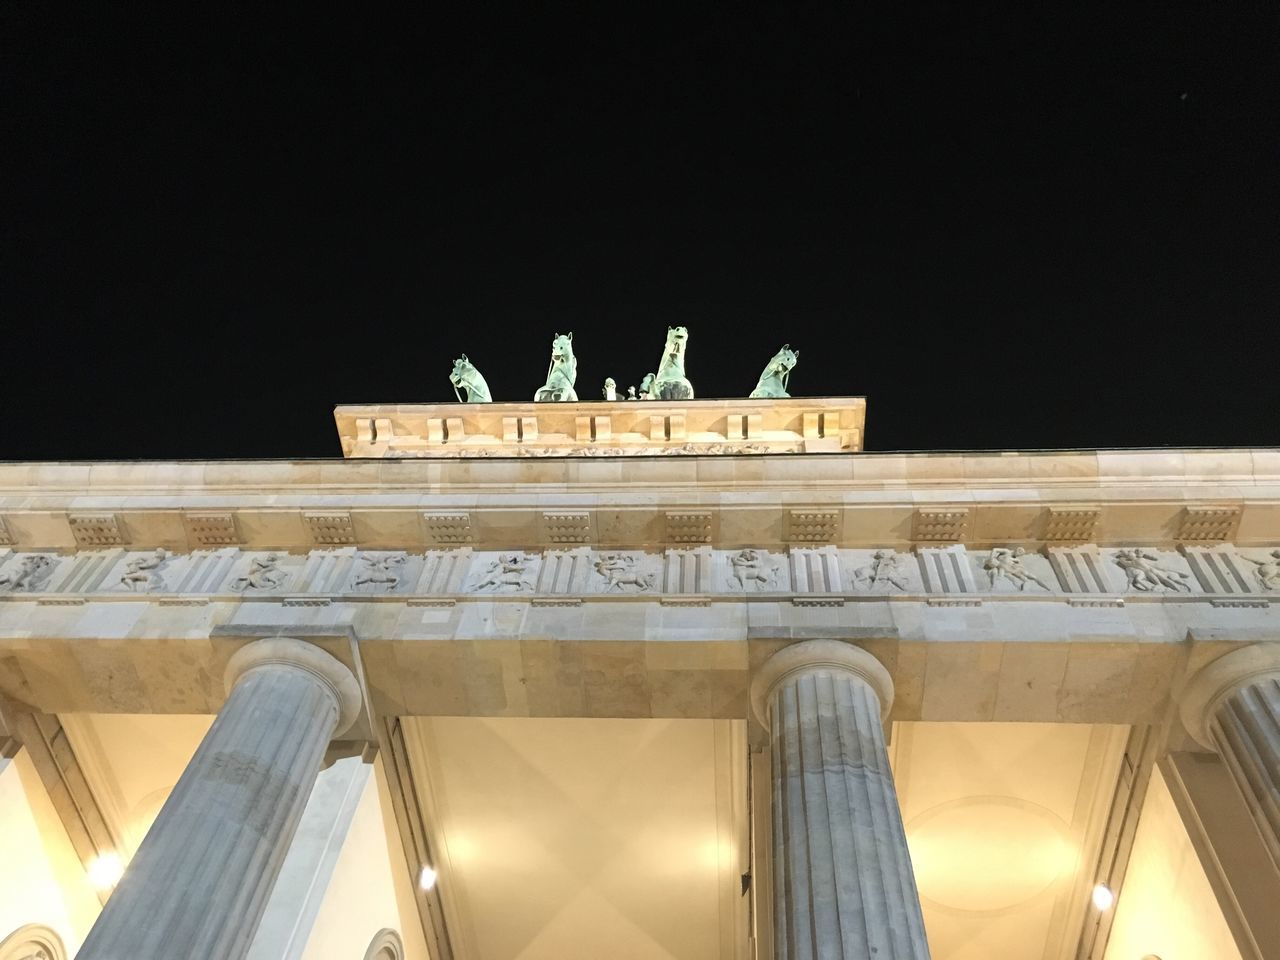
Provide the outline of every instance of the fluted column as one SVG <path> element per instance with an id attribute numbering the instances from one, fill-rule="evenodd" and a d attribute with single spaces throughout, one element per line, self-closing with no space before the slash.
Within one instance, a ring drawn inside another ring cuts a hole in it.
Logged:
<path id="1" fill-rule="evenodd" d="M 1280 870 L 1280 641 L 1242 647 L 1207 665 L 1192 678 L 1179 703 L 1184 726 L 1201 744 L 1214 750 L 1221 756 L 1245 802 L 1274 863 Z"/>
<path id="2" fill-rule="evenodd" d="M 774 921 L 774 960 L 927 960 L 929 955 L 920 906 L 881 724 L 892 703 L 893 683 L 885 668 L 867 652 L 840 641 L 812 640 L 786 647 L 767 661 L 752 682 L 753 709 L 772 734 Z"/>
<path id="3" fill-rule="evenodd" d="M 247 951 L 316 778 L 331 737 L 348 729 L 362 704 L 358 684 L 348 669 L 317 647 L 289 638 L 270 638 L 244 646 L 232 657 L 226 675 L 228 698 L 102 912 L 78 956 L 84 960 L 240 960 Z"/>

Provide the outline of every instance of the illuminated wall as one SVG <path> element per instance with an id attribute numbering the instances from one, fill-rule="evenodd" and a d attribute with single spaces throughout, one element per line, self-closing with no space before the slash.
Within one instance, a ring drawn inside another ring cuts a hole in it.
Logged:
<path id="1" fill-rule="evenodd" d="M 1142 813 L 1106 953 L 1106 960 L 1139 960 L 1152 954 L 1163 960 L 1240 960 L 1240 955 L 1161 774 L 1155 770 Z"/>

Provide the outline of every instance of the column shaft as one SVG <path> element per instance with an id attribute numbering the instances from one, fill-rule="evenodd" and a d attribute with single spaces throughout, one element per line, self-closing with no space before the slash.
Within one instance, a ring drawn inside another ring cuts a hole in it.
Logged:
<path id="1" fill-rule="evenodd" d="M 321 765 L 325 750 L 339 720 L 340 706 L 331 688 L 313 673 L 287 664 L 271 663 L 251 669 L 240 678 L 136 854 L 81 951 L 81 960 L 236 960 L 246 953 Z"/>
<path id="2" fill-rule="evenodd" d="M 1280 677 L 1263 677 L 1240 688 L 1221 700 L 1209 723 L 1209 734 L 1247 804 L 1271 858 L 1280 870 Z"/>
<path id="3" fill-rule="evenodd" d="M 906 839 L 883 736 L 879 698 L 862 678 L 838 669 L 823 669 L 787 677 L 774 689 L 771 701 L 775 899 L 775 960 L 831 960 L 837 958 L 888 960 L 927 960 L 929 954 Z"/>

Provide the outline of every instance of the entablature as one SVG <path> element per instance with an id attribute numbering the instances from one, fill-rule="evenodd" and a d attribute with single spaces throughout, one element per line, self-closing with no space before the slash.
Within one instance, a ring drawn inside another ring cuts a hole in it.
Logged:
<path id="1" fill-rule="evenodd" d="M 340 405 L 333 411 L 344 456 L 363 458 L 577 457 L 751 455 L 774 453 L 849 452 L 862 450 L 866 399 L 852 398 L 719 399 L 678 401 L 632 400 L 585 402 L 401 404 Z"/>

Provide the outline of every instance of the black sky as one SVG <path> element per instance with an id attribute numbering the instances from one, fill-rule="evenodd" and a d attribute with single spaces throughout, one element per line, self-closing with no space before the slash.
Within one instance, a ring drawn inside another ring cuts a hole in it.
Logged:
<path id="1" fill-rule="evenodd" d="M 794 5 L 435 5 L 421 23 L 302 13 L 274 22 L 223 7 L 66 13 L 40 4 L 4 4 L 1 107 L 4 125 L 0 459 L 336 456 L 335 402 L 452 400 L 447 373 L 458 352 L 470 354 L 500 399 L 528 399 L 541 382 L 553 333 L 574 330 L 582 398 L 594 398 L 605 375 L 633 384 L 655 366 L 669 322 L 690 327 L 689 374 L 701 396 L 743 396 L 784 339 L 801 350 L 793 394 L 869 396 L 868 445 L 874 449 L 1263 445 L 1280 443 L 1280 7 L 1271 3 L 1175 3 L 997 9 L 974 3 Z"/>

